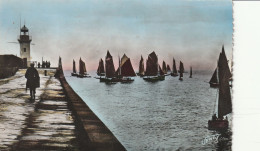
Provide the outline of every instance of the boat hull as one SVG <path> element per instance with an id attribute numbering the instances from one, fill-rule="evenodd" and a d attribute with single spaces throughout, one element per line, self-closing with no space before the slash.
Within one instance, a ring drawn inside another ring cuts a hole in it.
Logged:
<path id="1" fill-rule="evenodd" d="M 135 80 L 129 77 L 124 77 L 118 80 L 122 83 L 131 83 Z"/>
<path id="2" fill-rule="evenodd" d="M 211 130 L 227 130 L 229 126 L 229 124 L 228 120 L 221 120 L 223 119 L 219 120 L 218 119 L 216 120 L 209 120 L 208 123 L 208 129 Z"/>
<path id="3" fill-rule="evenodd" d="M 99 76 L 105 76 L 105 73 L 99 73 L 101 74 L 96 74 Z"/>
<path id="4" fill-rule="evenodd" d="M 101 76 L 100 81 L 101 82 L 112 83 L 119 82 L 119 79 L 117 78 L 102 78 Z"/>
<path id="5" fill-rule="evenodd" d="M 165 76 L 158 76 L 154 77 L 144 77 L 143 79 L 146 81 L 152 82 L 161 81 L 165 80 Z"/>
<path id="6" fill-rule="evenodd" d="M 219 84 L 217 83 L 209 83 L 211 88 L 218 88 L 219 86 Z"/>
<path id="7" fill-rule="evenodd" d="M 217 83 L 209 83 L 211 88 L 218 88 L 219 86 L 219 84 Z M 229 86 L 232 87 L 232 83 L 230 83 Z"/>
<path id="8" fill-rule="evenodd" d="M 77 77 L 80 78 L 90 78 L 92 77 L 85 74 L 78 74 Z"/>
<path id="9" fill-rule="evenodd" d="M 106 78 L 103 76 L 98 76 L 97 78 L 97 76 L 93 78 L 97 79 Z"/>
<path id="10" fill-rule="evenodd" d="M 78 76 L 78 74 L 76 73 L 71 73 L 71 76 Z"/>

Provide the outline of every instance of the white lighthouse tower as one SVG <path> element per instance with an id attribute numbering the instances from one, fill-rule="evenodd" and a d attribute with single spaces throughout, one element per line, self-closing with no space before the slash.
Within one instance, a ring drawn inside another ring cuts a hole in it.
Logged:
<path id="1" fill-rule="evenodd" d="M 20 57 L 25 61 L 23 62 L 27 64 L 27 66 L 30 66 L 31 57 L 30 54 L 30 44 L 32 40 L 31 36 L 29 36 L 29 32 L 28 28 L 24 25 L 20 30 L 20 34 L 18 38 L 18 40 L 20 44 Z"/>

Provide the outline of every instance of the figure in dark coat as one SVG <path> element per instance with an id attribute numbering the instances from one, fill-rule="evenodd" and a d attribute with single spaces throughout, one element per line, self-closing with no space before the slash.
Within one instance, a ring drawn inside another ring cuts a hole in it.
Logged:
<path id="1" fill-rule="evenodd" d="M 31 67 L 28 68 L 26 72 L 25 77 L 27 78 L 26 89 L 28 88 L 30 89 L 30 93 L 31 99 L 35 99 L 36 88 L 40 87 L 40 80 L 38 72 L 34 67 L 34 64 L 31 64 Z"/>

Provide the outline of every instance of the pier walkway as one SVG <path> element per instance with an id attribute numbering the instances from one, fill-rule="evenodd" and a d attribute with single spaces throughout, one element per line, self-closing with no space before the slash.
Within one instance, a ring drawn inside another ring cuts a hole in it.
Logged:
<path id="1" fill-rule="evenodd" d="M 54 75 L 56 71 L 55 69 L 48 69 L 45 77 L 43 69 L 38 69 L 40 76 L 40 87 L 36 91 L 36 96 L 35 100 L 30 100 L 29 90 L 26 91 L 26 78 L 24 77 L 26 70 L 21 68 L 13 77 L 0 80 L 0 151 L 7 151 L 11 150 L 16 151 L 41 151 L 56 150 L 75 151 L 79 150 L 86 151 L 124 151 L 125 149 L 122 145 L 112 133 L 96 115 L 92 111 L 85 103 L 74 91 L 67 82 L 63 74 L 59 74 L 59 79 L 55 79 Z"/>
<path id="2" fill-rule="evenodd" d="M 53 77 L 55 70 L 48 70 L 48 76 L 43 76 L 43 70 L 38 70 L 40 75 L 40 87 L 36 91 L 36 97 L 35 101 L 30 101 L 29 90 L 26 93 L 25 86 L 26 80 L 24 76 L 26 70 L 19 70 L 15 76 L 6 79 L 0 80 L 0 150 L 17 150 L 21 151 L 38 150 L 80 150 L 76 134 L 74 121 L 70 110 L 68 109 L 66 97 L 59 81 Z"/>

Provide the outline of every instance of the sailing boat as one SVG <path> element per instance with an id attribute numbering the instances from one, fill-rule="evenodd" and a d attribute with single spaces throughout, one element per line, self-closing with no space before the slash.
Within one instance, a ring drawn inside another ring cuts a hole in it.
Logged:
<path id="1" fill-rule="evenodd" d="M 116 77 L 114 65 L 113 60 L 113 58 L 110 53 L 108 49 L 107 54 L 105 60 L 105 77 L 100 77 L 100 82 L 106 82 L 111 83 L 118 82 L 118 78 Z"/>
<path id="2" fill-rule="evenodd" d="M 139 63 L 139 73 L 137 75 L 141 77 L 143 77 L 145 73 L 144 72 L 144 61 L 142 56 L 141 55 L 141 59 Z"/>
<path id="3" fill-rule="evenodd" d="M 74 59 L 73 60 L 73 73 L 72 71 L 71 76 L 77 76 L 78 75 L 76 71 L 76 67 Z"/>
<path id="4" fill-rule="evenodd" d="M 218 64 L 216 72 L 217 78 L 219 81 L 218 96 L 217 103 L 215 104 L 219 104 L 217 106 L 216 114 L 213 114 L 212 119 L 208 121 L 208 129 L 213 130 L 224 130 L 228 129 L 229 123 L 226 116 L 225 120 L 224 117 L 224 116 L 232 112 L 232 105 L 230 88 L 229 83 L 229 79 L 230 77 L 229 72 L 226 71 L 229 69 L 227 59 L 224 51 L 222 48 L 222 52 L 221 52 L 219 57 Z"/>
<path id="5" fill-rule="evenodd" d="M 154 53 L 156 52 L 152 52 L 152 53 L 148 55 L 148 60 L 146 62 L 146 68 L 145 77 L 143 79 L 147 81 L 153 82 L 161 80 L 165 80 L 165 76 L 164 73 L 161 68 L 158 64 L 158 59 L 156 54 Z M 158 69 L 159 67 L 159 71 Z"/>
<path id="6" fill-rule="evenodd" d="M 169 65 L 167 63 L 167 73 L 172 71 L 171 70 L 171 69 Z"/>
<path id="7" fill-rule="evenodd" d="M 97 75 L 100 76 L 99 78 L 95 78 L 97 79 L 101 79 L 100 78 L 101 76 L 105 76 L 104 61 L 103 63 L 102 57 L 99 61 L 99 65 L 97 71 Z"/>
<path id="8" fill-rule="evenodd" d="M 77 77 L 82 78 L 89 78 L 92 76 L 88 76 L 86 69 L 85 61 L 84 63 L 81 59 L 80 57 L 79 64 L 79 75 L 78 73 Z"/>
<path id="9" fill-rule="evenodd" d="M 181 80 L 183 80 L 183 76 L 184 68 L 183 64 L 180 60 L 179 73 L 180 73 L 179 80 L 183 81 Z"/>
<path id="10" fill-rule="evenodd" d="M 178 76 L 176 65 L 174 57 L 173 59 L 173 66 L 171 76 L 175 77 Z"/>
<path id="11" fill-rule="evenodd" d="M 192 67 L 190 67 L 190 77 L 188 78 L 192 78 Z"/>
<path id="12" fill-rule="evenodd" d="M 167 74 L 167 69 L 165 61 L 163 61 L 162 66 L 162 70 L 165 75 Z"/>
<path id="13" fill-rule="evenodd" d="M 210 86 L 211 87 L 215 88 L 219 86 L 219 80 L 217 78 L 217 68 L 216 68 L 209 82 Z M 227 66 L 227 68 L 225 69 L 230 80 L 232 79 L 232 75 L 230 71 L 229 66 Z M 222 51 L 220 55 L 222 55 L 225 60 L 227 60 L 227 63 L 228 65 L 228 61 L 226 57 L 226 56 L 224 48 L 224 44 L 222 47 Z M 232 86 L 232 84 L 229 85 Z"/>
<path id="14" fill-rule="evenodd" d="M 119 57 L 119 66 L 116 72 L 116 73 L 118 76 L 120 82 L 125 83 L 133 82 L 135 80 L 132 78 L 130 78 L 136 76 L 136 75 L 132 66 L 130 58 L 129 58 L 124 54 L 122 58 L 121 57 L 121 61 Z"/>

